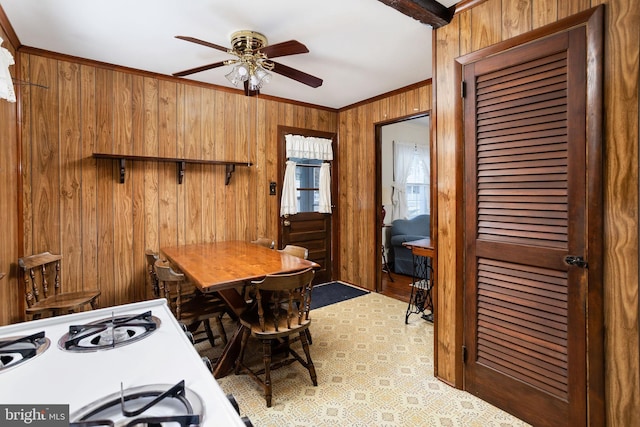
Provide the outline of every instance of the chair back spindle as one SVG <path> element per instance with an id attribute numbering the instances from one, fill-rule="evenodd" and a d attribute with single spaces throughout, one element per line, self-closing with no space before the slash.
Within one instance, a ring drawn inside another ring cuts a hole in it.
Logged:
<path id="1" fill-rule="evenodd" d="M 187 280 L 184 274 L 174 270 L 169 262 L 165 260 L 157 260 L 154 265 L 159 286 L 163 293 L 176 319 L 185 324 L 190 332 L 195 332 L 200 324 L 204 324 L 205 332 L 211 346 L 215 346 L 215 336 L 211 330 L 210 319 L 213 319 L 216 323 L 220 338 L 226 343 L 227 339 L 223 324 L 221 320 L 223 315 L 230 312 L 227 305 L 216 293 L 204 294 L 198 291 L 192 283 Z"/>
<path id="2" fill-rule="evenodd" d="M 154 251 L 148 248 L 145 252 L 145 257 L 147 264 L 148 273 L 150 278 L 150 282 L 152 291 L 153 298 L 159 298 L 161 295 L 161 291 L 159 286 L 159 282 L 155 270 L 155 263 L 159 258 L 158 254 Z"/>

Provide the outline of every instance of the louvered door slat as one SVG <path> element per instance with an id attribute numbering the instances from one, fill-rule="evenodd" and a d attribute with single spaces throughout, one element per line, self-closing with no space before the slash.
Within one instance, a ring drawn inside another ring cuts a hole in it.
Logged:
<path id="1" fill-rule="evenodd" d="M 476 79 L 478 86 L 482 87 L 487 85 L 487 82 L 498 82 L 503 81 L 513 75 L 526 70 L 536 69 L 547 64 L 557 64 L 564 67 L 567 55 L 565 51 L 554 53 L 548 56 L 539 58 L 509 67 L 502 68 L 489 72 L 478 75 Z"/>
<path id="2" fill-rule="evenodd" d="M 514 112 L 514 109 L 519 108 L 523 109 L 530 105 L 533 107 L 532 110 L 536 110 L 540 108 L 547 108 L 545 107 L 541 107 L 544 103 L 558 101 L 566 102 L 566 90 L 559 91 L 549 91 L 542 93 L 529 94 L 530 96 L 523 98 L 514 97 L 510 99 L 501 99 L 500 102 L 490 103 L 485 103 L 485 105 L 478 105 L 477 108 L 478 117 L 487 114 L 499 114 L 508 115 Z"/>

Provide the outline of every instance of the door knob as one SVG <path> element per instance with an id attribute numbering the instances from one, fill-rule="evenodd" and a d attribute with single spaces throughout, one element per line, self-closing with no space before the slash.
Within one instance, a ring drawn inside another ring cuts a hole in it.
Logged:
<path id="1" fill-rule="evenodd" d="M 283 223 L 283 225 L 287 227 L 291 225 L 291 222 L 288 220 L 284 220 Z"/>
<path id="2" fill-rule="evenodd" d="M 581 268 L 588 268 L 588 264 L 584 259 L 583 257 L 579 256 L 573 256 L 569 255 L 564 258 L 564 262 L 569 265 L 573 265 L 577 266 Z"/>

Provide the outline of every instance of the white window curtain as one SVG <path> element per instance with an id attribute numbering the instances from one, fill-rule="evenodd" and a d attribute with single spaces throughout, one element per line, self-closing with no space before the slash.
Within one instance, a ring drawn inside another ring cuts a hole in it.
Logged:
<path id="1" fill-rule="evenodd" d="M 408 178 L 414 158 L 418 153 L 418 145 L 410 142 L 394 141 L 393 145 L 394 167 L 394 180 L 392 184 L 393 189 L 392 200 L 393 207 L 392 212 L 392 220 L 401 218 L 403 219 L 407 217 L 408 210 L 406 188 Z M 425 155 L 427 154 L 425 149 Z"/>
<path id="2" fill-rule="evenodd" d="M 321 166 L 319 180 L 320 180 L 319 189 L 319 213 L 331 213 L 331 191 L 330 193 L 331 186 L 331 182 L 330 167 L 329 163 L 323 163 Z"/>
<path id="3" fill-rule="evenodd" d="M 0 47 L 0 99 L 5 99 L 11 102 L 16 102 L 16 99 L 11 75 L 9 71 L 9 66 L 15 64 L 12 54 L 5 48 Z M 3 42 L 3 40 L 0 36 L 0 46 Z"/>
<path id="4" fill-rule="evenodd" d="M 281 202 L 281 216 L 296 214 L 297 212 L 296 183 L 295 178 L 296 162 L 292 161 L 287 161 L 283 183 Z"/>
<path id="5" fill-rule="evenodd" d="M 315 159 L 327 162 L 333 160 L 332 143 L 331 139 L 312 137 L 306 137 L 299 135 L 286 134 L 285 137 L 287 158 Z M 283 184 L 281 203 L 281 216 L 295 214 L 297 213 L 297 193 L 295 179 L 296 162 L 289 160 L 286 164 L 285 176 Z M 319 213 L 331 213 L 331 188 L 330 167 L 329 163 L 323 163 L 320 168 L 319 187 Z"/>

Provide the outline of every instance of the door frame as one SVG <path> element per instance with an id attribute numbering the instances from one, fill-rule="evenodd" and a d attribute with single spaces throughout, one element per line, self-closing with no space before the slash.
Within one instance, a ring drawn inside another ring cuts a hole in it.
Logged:
<path id="1" fill-rule="evenodd" d="M 375 167 L 374 186 L 375 190 L 374 205 L 381 208 L 376 210 L 375 221 L 375 229 L 380 231 L 375 234 L 376 261 L 375 266 L 376 270 L 375 279 L 375 292 L 382 292 L 382 279 L 383 275 L 382 268 L 382 234 L 381 230 L 382 218 L 382 147 L 382 126 L 403 122 L 422 117 L 429 116 L 430 184 L 430 219 L 431 241 L 435 246 L 437 242 L 436 223 L 437 212 L 436 181 L 436 163 L 435 159 L 436 147 L 434 136 L 433 114 L 431 110 L 424 110 L 407 116 L 403 116 L 388 120 L 374 123 L 375 143 Z"/>
<path id="2" fill-rule="evenodd" d="M 587 166 L 591 172 L 587 177 L 586 185 L 587 203 L 587 228 L 589 236 L 602 236 L 603 224 L 602 208 L 603 204 L 603 181 L 592 177 L 603 176 L 603 71 L 604 65 L 597 58 L 603 58 L 604 42 L 604 6 L 600 5 L 564 19 L 455 59 L 455 81 L 463 81 L 463 69 L 465 65 L 518 46 L 556 34 L 577 26 L 585 26 L 587 54 L 586 69 L 587 76 L 586 102 L 590 107 L 586 124 L 586 148 L 590 153 L 602 149 L 601 156 L 587 156 Z M 588 425 L 596 426 L 605 424 L 604 332 L 603 277 L 603 243 L 595 244 L 588 238 L 586 256 L 587 260 L 599 260 L 589 263 L 589 275 L 586 300 L 588 309 L 586 318 L 587 340 L 586 356 L 587 366 L 586 404 Z M 458 164 L 464 164 L 463 101 L 461 94 L 461 85 L 454 85 L 457 92 L 454 97 L 456 114 L 460 119 L 456 131 L 457 150 L 459 158 Z M 463 298 L 456 301 L 456 324 L 461 325 L 456 332 L 456 342 L 460 342 L 461 353 L 464 344 L 463 340 L 464 310 Z M 457 270 L 456 291 L 464 297 L 464 267 Z M 456 372 L 462 374 L 456 378 L 463 378 L 464 362 L 462 357 L 456 357 Z M 458 192 L 458 204 L 464 206 L 464 191 Z M 458 235 L 464 237 L 464 217 Z M 459 181 L 464 182 L 464 168 L 460 170 Z"/>
<path id="3" fill-rule="evenodd" d="M 307 137 L 314 137 L 332 139 L 333 159 L 331 165 L 331 199 L 332 204 L 331 223 L 331 280 L 336 280 L 336 274 L 340 260 L 340 254 L 338 248 L 338 232 L 340 225 L 340 213 L 338 191 L 339 191 L 338 180 L 339 161 L 338 157 L 338 140 L 337 133 L 333 132 L 328 132 L 310 129 L 278 125 L 277 132 L 278 137 L 277 144 L 277 166 L 278 170 L 277 179 L 277 195 L 278 199 L 277 206 L 278 219 L 277 238 L 277 243 L 281 242 L 282 238 L 282 217 L 280 216 L 281 202 L 281 192 L 284 176 L 284 167 L 286 162 L 285 141 L 285 135 L 290 134 L 301 135 Z"/>

